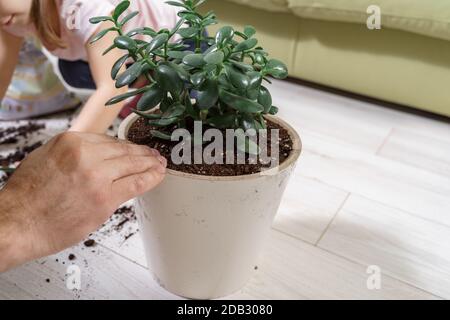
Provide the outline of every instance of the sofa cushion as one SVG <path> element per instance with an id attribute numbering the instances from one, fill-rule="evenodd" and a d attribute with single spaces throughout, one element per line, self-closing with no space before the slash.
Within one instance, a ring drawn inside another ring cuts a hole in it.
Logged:
<path id="1" fill-rule="evenodd" d="M 334 21 L 350 22 L 366 24 L 368 16 L 367 9 L 370 5 L 378 5 L 381 10 L 382 29 L 384 27 L 402 30 L 443 39 L 450 40 L 450 0 L 342 0 L 288 0 L 290 9 L 300 17 Z"/>
<path id="2" fill-rule="evenodd" d="M 266 10 L 268 11 L 285 12 L 289 11 L 288 4 L 288 0 L 256 0 L 258 1 L 252 0 L 228 0 L 237 3 L 246 5 L 260 9 Z"/>

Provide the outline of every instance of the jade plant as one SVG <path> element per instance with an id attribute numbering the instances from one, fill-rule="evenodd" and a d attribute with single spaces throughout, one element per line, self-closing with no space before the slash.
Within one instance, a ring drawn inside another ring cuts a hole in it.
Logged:
<path id="1" fill-rule="evenodd" d="M 110 32 L 118 33 L 114 42 L 104 55 L 116 48 L 125 50 L 125 54 L 112 67 L 111 75 L 115 82 L 117 88 L 128 86 L 141 77 L 146 77 L 148 85 L 141 88 L 113 98 L 106 105 L 112 105 L 137 95 L 142 95 L 134 112 L 146 119 L 155 130 L 150 131 L 153 137 L 170 140 L 172 131 L 177 128 L 185 128 L 193 121 L 200 121 L 207 126 L 220 129 L 253 129 L 257 130 L 266 129 L 265 114 L 277 114 L 278 108 L 273 106 L 271 94 L 263 82 L 270 83 L 270 76 L 279 79 L 283 79 L 289 76 L 285 64 L 275 59 L 269 59 L 268 54 L 257 42 L 255 29 L 247 25 L 242 32 L 230 26 L 224 26 L 213 36 L 209 36 L 206 31 L 209 26 L 217 24 L 216 16 L 213 11 L 202 15 L 197 8 L 206 0 L 180 0 L 167 2 L 167 4 L 178 7 L 179 21 L 173 30 L 164 29 L 156 30 L 146 26 L 126 32 L 123 27 L 140 12 L 135 12 L 125 15 L 130 5 L 130 1 L 124 1 L 119 4 L 111 16 L 93 17 L 89 22 L 96 24 L 110 20 L 115 26 L 104 30 L 92 38 L 91 43 L 96 42 Z M 195 49 L 187 50 L 191 47 L 188 43 L 194 44 Z M 127 63 L 126 71 L 120 72 Z"/>

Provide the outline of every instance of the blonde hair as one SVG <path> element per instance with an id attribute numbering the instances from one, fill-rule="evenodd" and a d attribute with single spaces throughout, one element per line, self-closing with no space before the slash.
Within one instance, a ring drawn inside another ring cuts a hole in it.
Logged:
<path id="1" fill-rule="evenodd" d="M 31 20 L 35 27 L 39 38 L 44 45 L 50 47 L 62 48 L 66 48 L 66 45 L 60 34 L 60 24 L 58 8 L 55 0 L 32 0 L 32 6 L 31 10 L 30 15 Z"/>

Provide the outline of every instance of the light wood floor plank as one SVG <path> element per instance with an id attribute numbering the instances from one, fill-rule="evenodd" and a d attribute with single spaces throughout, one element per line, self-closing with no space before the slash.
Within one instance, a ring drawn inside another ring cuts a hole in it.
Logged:
<path id="1" fill-rule="evenodd" d="M 274 103 L 280 108 L 280 116 L 302 129 L 305 129 L 328 136 L 333 141 L 350 145 L 360 150 L 371 152 L 381 145 L 385 138 L 392 128 L 404 129 L 430 138 L 439 139 L 450 142 L 450 123 L 436 120 L 417 115 L 396 110 L 338 95 L 284 81 L 276 80 L 270 87 L 272 91 Z"/>
<path id="2" fill-rule="evenodd" d="M 389 277 L 384 277 L 384 282 L 381 290 L 367 290 L 367 280 L 368 276 L 366 267 L 341 258 L 308 244 L 276 231 L 273 231 L 267 246 L 263 262 L 255 276 L 243 290 L 228 298 L 295 299 L 435 299 L 436 297 Z"/>
<path id="3" fill-rule="evenodd" d="M 392 207 L 404 210 L 418 216 L 450 226 L 450 178 L 445 177 L 428 171 L 393 160 L 359 151 L 352 148 L 347 148 L 329 141 L 327 137 L 304 130 L 303 134 L 304 142 L 304 152 L 299 164 L 299 169 L 302 175 L 342 189 L 386 204 Z"/>
<path id="4" fill-rule="evenodd" d="M 450 228 L 442 225 L 427 221 L 404 212 L 352 194 L 319 244 L 320 247 L 363 264 L 379 266 L 383 272 L 427 291 L 448 299 L 450 298 Z"/>
<path id="5" fill-rule="evenodd" d="M 273 230 L 264 252 L 263 259 L 254 276 L 244 288 L 225 299 L 342 299 L 346 298 L 361 299 L 393 299 L 397 298 L 412 299 L 435 299 L 436 297 L 392 278 L 386 276 L 385 287 L 381 290 L 368 290 L 366 284 L 367 277 L 366 266 L 354 263 L 329 253 L 312 245 L 277 231 Z M 121 235 L 113 235 L 102 241 L 102 245 L 111 246 L 110 249 L 142 265 L 146 265 L 140 234 L 139 233 L 121 246 L 117 245 L 123 239 Z"/>
<path id="6" fill-rule="evenodd" d="M 277 81 L 271 86 L 274 103 L 280 108 L 279 116 L 286 120 L 292 125 L 296 127 L 301 135 L 304 129 L 310 130 L 325 135 L 335 142 L 348 144 L 360 150 L 373 153 L 377 150 L 391 129 L 390 124 L 380 122 L 376 123 L 366 121 L 372 114 L 374 108 L 367 108 L 361 107 L 361 103 L 356 103 L 353 100 L 322 92 L 290 83 Z"/>
<path id="7" fill-rule="evenodd" d="M 152 278 L 148 270 L 129 261 L 99 246 L 88 249 L 80 246 L 67 250 L 57 255 L 34 262 L 0 275 L 0 299 L 84 299 L 169 299 L 178 298 L 160 287 Z M 67 267 L 73 264 L 79 266 L 81 271 L 81 291 L 74 291 L 66 289 Z M 68 256 L 72 253 L 76 255 L 76 260 L 69 261 Z"/>
<path id="8" fill-rule="evenodd" d="M 339 189 L 328 186 L 315 180 L 302 177 L 300 168 L 297 168 L 293 175 L 287 188 L 273 226 L 276 229 L 313 244 L 315 244 L 341 205 L 348 193 Z"/>
<path id="9" fill-rule="evenodd" d="M 450 141 L 446 141 L 442 139 L 435 139 L 417 134 L 414 132 L 401 129 L 395 129 L 390 135 L 386 142 L 380 150 L 378 155 L 391 159 L 410 164 L 429 171 L 446 176 L 450 178 Z"/>

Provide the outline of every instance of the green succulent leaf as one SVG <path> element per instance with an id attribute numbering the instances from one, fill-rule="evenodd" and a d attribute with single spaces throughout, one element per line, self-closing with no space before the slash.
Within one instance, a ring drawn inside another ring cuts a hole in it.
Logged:
<path id="1" fill-rule="evenodd" d="M 168 108 L 163 114 L 162 117 L 162 119 L 166 119 L 177 118 L 184 114 L 186 107 L 180 103 L 176 103 Z"/>
<path id="2" fill-rule="evenodd" d="M 190 81 L 190 75 L 188 71 L 182 66 L 172 62 L 168 62 L 168 63 L 173 69 L 177 71 L 178 74 L 183 81 L 188 82 Z"/>
<path id="3" fill-rule="evenodd" d="M 94 17 L 88 20 L 92 24 L 97 24 L 108 21 L 114 22 L 113 18 L 112 18 L 108 16 L 101 16 L 97 17 Z"/>
<path id="4" fill-rule="evenodd" d="M 225 26 L 220 29 L 219 30 L 216 35 L 216 43 L 218 46 L 219 47 L 223 47 L 227 45 L 233 39 L 234 35 L 234 30 L 233 28 L 229 26 Z"/>
<path id="5" fill-rule="evenodd" d="M 200 109 L 208 109 L 216 105 L 219 98 L 219 92 L 218 85 L 216 80 L 208 79 L 207 79 L 201 91 L 198 92 L 197 101 L 197 103 Z"/>
<path id="6" fill-rule="evenodd" d="M 115 105 L 116 104 L 130 98 L 138 95 L 148 90 L 148 87 L 144 87 L 137 90 L 131 91 L 121 95 L 114 97 L 107 102 L 106 105 L 107 106 Z"/>
<path id="7" fill-rule="evenodd" d="M 231 60 L 232 65 L 244 72 L 247 72 L 254 71 L 254 70 L 253 66 L 247 64 L 242 62 Z"/>
<path id="8" fill-rule="evenodd" d="M 209 118 L 206 122 L 213 127 L 221 129 L 225 129 L 229 128 L 232 129 L 236 127 L 236 119 L 237 119 L 235 114 L 228 114 L 226 115 L 220 115 Z"/>
<path id="9" fill-rule="evenodd" d="M 158 113 L 154 113 L 144 112 L 138 110 L 132 109 L 133 112 L 138 115 L 142 117 L 143 118 L 152 120 L 156 120 L 161 119 L 162 115 L 163 114 Z"/>
<path id="10" fill-rule="evenodd" d="M 169 37 L 170 36 L 166 33 L 161 33 L 154 37 L 152 41 L 149 44 L 146 49 L 147 53 L 153 52 L 153 51 L 162 47 L 168 41 Z"/>
<path id="11" fill-rule="evenodd" d="M 204 53 L 204 55 L 208 55 L 210 53 L 217 51 L 218 49 L 217 45 L 213 44 L 215 45 L 211 45 Z"/>
<path id="12" fill-rule="evenodd" d="M 199 71 L 191 76 L 191 83 L 197 88 L 201 86 L 205 81 L 206 77 L 206 73 L 203 71 Z"/>
<path id="13" fill-rule="evenodd" d="M 264 113 L 268 113 L 270 110 L 272 106 L 272 97 L 269 91 L 266 87 L 262 86 L 261 87 L 259 91 L 258 102 L 258 103 L 262 105 L 264 108 Z"/>
<path id="14" fill-rule="evenodd" d="M 235 31 L 235 35 L 236 35 L 244 39 L 245 40 L 249 39 L 248 38 L 245 34 L 239 31 Z M 237 43 L 236 44 L 237 46 Z"/>
<path id="15" fill-rule="evenodd" d="M 128 86 L 135 82 L 142 73 L 143 67 L 143 63 L 138 61 L 139 62 L 136 62 L 120 75 L 118 77 L 116 81 L 116 88 L 121 88 L 125 86 Z"/>
<path id="16" fill-rule="evenodd" d="M 124 65 L 126 62 L 130 57 L 130 55 L 128 54 L 126 54 L 120 58 L 113 66 L 111 72 L 111 76 L 113 80 L 116 80 L 118 74 L 120 70 Z"/>
<path id="17" fill-rule="evenodd" d="M 249 85 L 250 81 L 249 77 L 244 73 L 237 69 L 231 66 L 226 66 L 226 70 L 228 77 L 233 85 L 237 88 L 241 90 L 246 90 Z"/>
<path id="18" fill-rule="evenodd" d="M 178 14 L 179 17 L 183 18 L 192 24 L 199 24 L 201 23 L 201 19 L 197 13 L 189 11 L 180 11 Z"/>
<path id="19" fill-rule="evenodd" d="M 137 49 L 137 44 L 135 40 L 130 37 L 126 36 L 118 36 L 114 41 L 114 43 L 116 47 L 123 50 L 127 50 L 131 52 L 135 52 Z"/>
<path id="20" fill-rule="evenodd" d="M 119 17 L 128 9 L 130 5 L 130 1 L 126 0 L 127 1 L 121 1 L 123 2 L 119 3 L 115 10 L 114 10 L 112 18 L 115 20 L 113 21 L 118 21 Z"/>
<path id="21" fill-rule="evenodd" d="M 256 31 L 254 27 L 252 26 L 245 26 L 244 30 L 244 34 L 249 38 L 252 38 L 256 33 Z"/>
<path id="22" fill-rule="evenodd" d="M 179 95 L 182 90 L 184 86 L 183 81 L 180 77 L 177 71 L 170 64 L 166 63 L 162 63 L 157 66 L 156 70 L 155 75 L 156 80 L 161 87 L 163 89 L 176 95 Z"/>
<path id="23" fill-rule="evenodd" d="M 253 129 L 257 130 L 256 122 L 254 118 L 251 114 L 243 113 L 240 118 L 240 122 L 241 128 L 243 128 L 245 130 Z"/>
<path id="24" fill-rule="evenodd" d="M 251 100 L 223 90 L 219 90 L 219 96 L 221 101 L 230 107 L 236 110 L 241 112 L 252 113 L 258 113 L 264 111 L 264 107 L 257 103 Z"/>
<path id="25" fill-rule="evenodd" d="M 204 27 L 206 27 L 217 24 L 218 23 L 217 19 L 213 18 L 209 19 L 207 19 L 203 20 L 202 25 Z"/>
<path id="26" fill-rule="evenodd" d="M 166 127 L 173 124 L 178 122 L 180 120 L 176 117 L 172 118 L 170 118 L 155 120 L 151 120 L 150 119 L 149 124 L 156 127 Z"/>
<path id="27" fill-rule="evenodd" d="M 112 31 L 116 31 L 117 29 L 114 27 L 110 27 L 112 28 L 105 29 L 101 31 L 97 34 L 90 40 L 90 44 L 92 44 L 98 41 L 103 38 L 106 34 Z"/>
<path id="28" fill-rule="evenodd" d="M 140 12 L 137 11 L 133 12 L 126 16 L 120 23 L 121 26 L 125 25 L 127 23 L 139 14 L 139 13 Z"/>
<path id="29" fill-rule="evenodd" d="M 182 19 L 180 19 L 174 27 L 169 33 L 169 38 L 173 37 L 179 30 L 183 25 L 186 22 Z"/>
<path id="30" fill-rule="evenodd" d="M 164 113 L 168 108 L 174 104 L 174 102 L 172 98 L 168 96 L 165 96 L 161 103 L 159 107 L 160 111 Z"/>
<path id="31" fill-rule="evenodd" d="M 276 115 L 279 111 L 278 107 L 274 106 L 273 105 L 269 111 L 269 114 L 274 115 Z"/>
<path id="32" fill-rule="evenodd" d="M 197 0 L 194 5 L 195 8 L 199 7 L 201 5 L 207 1 L 205 0 Z"/>
<path id="33" fill-rule="evenodd" d="M 187 9 L 185 10 L 190 10 L 191 8 L 183 3 L 182 2 L 172 1 L 166 1 L 166 3 L 172 6 L 181 7 Z"/>
<path id="34" fill-rule="evenodd" d="M 116 48 L 116 45 L 114 44 L 112 45 L 105 50 L 102 54 L 102 55 L 106 55 L 107 54 L 111 51 Z"/>
<path id="35" fill-rule="evenodd" d="M 255 62 L 260 65 L 264 65 L 266 63 L 266 59 L 265 59 L 264 55 L 257 53 L 255 53 Z"/>
<path id="36" fill-rule="evenodd" d="M 282 62 L 278 60 L 274 59 L 270 59 L 272 60 L 269 60 L 265 67 L 266 74 L 268 74 L 278 79 L 285 79 L 288 75 L 288 71 L 286 65 Z"/>
<path id="37" fill-rule="evenodd" d="M 169 58 L 175 59 L 177 60 L 181 60 L 187 55 L 193 53 L 190 51 L 170 51 L 167 53 Z"/>
<path id="38" fill-rule="evenodd" d="M 204 57 L 204 61 L 209 64 L 218 65 L 222 63 L 223 62 L 225 57 L 223 52 L 221 51 L 216 51 L 208 53 Z"/>
<path id="39" fill-rule="evenodd" d="M 191 97 L 188 95 L 186 95 L 185 100 L 186 112 L 191 118 L 195 120 L 199 120 L 199 114 L 196 109 L 198 109 L 192 104 Z"/>
<path id="40" fill-rule="evenodd" d="M 263 115 L 262 114 L 258 114 L 257 120 L 256 121 L 258 128 L 258 130 L 262 130 L 267 129 L 266 121 L 265 120 Z"/>
<path id="41" fill-rule="evenodd" d="M 257 89 L 247 89 L 247 95 L 245 96 L 251 100 L 257 100 L 259 96 L 259 88 Z"/>
<path id="42" fill-rule="evenodd" d="M 240 43 L 235 47 L 233 51 L 236 52 L 240 52 L 249 50 L 253 48 L 257 45 L 258 41 L 257 39 L 253 38 L 251 38 Z"/>
<path id="43" fill-rule="evenodd" d="M 166 93 L 165 91 L 160 88 L 157 84 L 154 84 L 143 94 L 137 105 L 137 109 L 140 111 L 148 111 L 154 109 L 163 99 Z"/>
<path id="44" fill-rule="evenodd" d="M 126 36 L 131 37 L 138 35 L 144 35 L 154 37 L 157 35 L 157 34 L 158 33 L 151 28 L 147 27 L 143 27 L 141 28 L 137 28 L 130 31 L 126 34 Z"/>
<path id="45" fill-rule="evenodd" d="M 188 27 L 190 28 L 184 28 L 179 30 L 178 33 L 182 38 L 189 39 L 195 37 L 197 34 L 198 36 L 199 31 L 197 28 L 193 27 Z"/>
<path id="46" fill-rule="evenodd" d="M 249 83 L 248 90 L 252 90 L 259 89 L 262 83 L 262 76 L 260 72 L 254 71 L 250 71 L 252 72 L 247 73 L 247 75 L 249 78 Z"/>
<path id="47" fill-rule="evenodd" d="M 186 55 L 183 59 L 183 63 L 189 66 L 197 68 L 198 67 L 200 67 L 206 64 L 206 63 L 203 58 L 203 55 L 201 54 L 188 54 L 190 55 Z"/>

